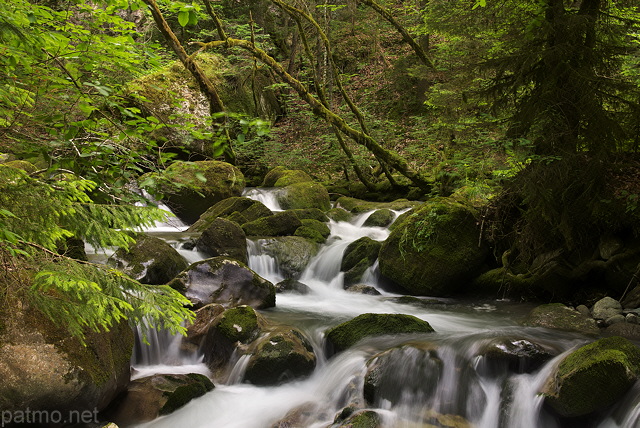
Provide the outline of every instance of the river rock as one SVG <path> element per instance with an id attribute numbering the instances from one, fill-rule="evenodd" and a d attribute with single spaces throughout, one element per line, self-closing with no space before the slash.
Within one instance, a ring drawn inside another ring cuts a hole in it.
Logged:
<path id="1" fill-rule="evenodd" d="M 559 354 L 558 350 L 531 341 L 525 338 L 498 337 L 492 339 L 484 344 L 475 355 L 482 358 L 481 362 L 478 365 L 480 371 L 486 371 L 489 373 L 503 373 L 505 368 L 512 372 L 519 373 L 530 373 L 536 370 L 548 361 Z"/>
<path id="2" fill-rule="evenodd" d="M 246 236 L 241 227 L 235 222 L 221 218 L 216 218 L 202 233 L 196 243 L 196 249 L 209 257 L 223 256 L 235 259 L 246 264 L 248 260 Z"/>
<path id="3" fill-rule="evenodd" d="M 382 243 L 374 240 L 368 237 L 362 237 L 350 243 L 345 250 L 343 256 L 341 263 L 341 271 L 345 272 L 344 279 L 345 287 L 354 284 L 362 280 L 362 276 L 368 268 L 372 266 L 377 259 Z"/>
<path id="4" fill-rule="evenodd" d="M 302 208 L 300 209 L 294 209 L 288 210 L 295 214 L 300 220 L 310 219 L 312 220 L 316 220 L 320 222 L 325 223 L 329 222 L 329 217 L 325 213 L 325 212 L 317 208 Z"/>
<path id="5" fill-rule="evenodd" d="M 284 187 L 292 184 L 304 182 L 312 182 L 313 180 L 306 172 L 299 170 L 289 170 L 282 166 L 277 166 L 267 173 L 264 178 L 262 184 L 263 187 Z"/>
<path id="6" fill-rule="evenodd" d="M 188 232 L 202 232 L 207 229 L 212 222 L 219 217 L 234 221 L 240 225 L 274 214 L 271 210 L 265 206 L 262 202 L 245 197 L 239 197 L 227 198 L 211 206 L 194 224 L 189 227 Z"/>
<path id="7" fill-rule="evenodd" d="M 310 343 L 299 330 L 294 328 L 280 327 L 259 338 L 250 350 L 251 355 L 244 376 L 244 380 L 257 385 L 275 385 L 310 375 L 316 367 L 316 356 Z"/>
<path id="8" fill-rule="evenodd" d="M 541 392 L 545 398 L 545 403 L 557 413 L 564 417 L 579 417 L 603 410 L 620 400 L 625 393 L 630 389 L 637 380 L 640 373 L 640 349 L 626 339 L 619 337 L 612 337 L 602 339 L 584 346 L 573 352 L 563 359 L 549 378 Z"/>
<path id="9" fill-rule="evenodd" d="M 450 199 L 444 198 L 436 198 L 425 203 L 394 223 L 395 227 L 380 249 L 379 264 L 381 274 L 415 295 L 441 296 L 454 294 L 477 273 L 485 260 L 487 252 L 485 247 L 479 245 L 479 231 L 473 210 Z"/>
<path id="10" fill-rule="evenodd" d="M 185 340 L 196 346 L 200 346 L 209 330 L 214 324 L 215 319 L 222 314 L 225 310 L 224 306 L 214 303 L 205 306 L 195 311 L 195 317 L 192 323 L 187 326 L 187 332 Z"/>
<path id="11" fill-rule="evenodd" d="M 383 426 L 381 416 L 376 412 L 372 410 L 368 410 L 361 410 L 354 413 L 344 420 L 334 420 L 332 427 L 343 428 L 382 428 Z"/>
<path id="12" fill-rule="evenodd" d="M 282 188 L 276 195 L 278 202 L 282 208 L 286 210 L 291 209 L 316 208 L 327 212 L 331 207 L 331 203 L 328 191 L 323 185 L 313 182 L 299 182 Z"/>
<path id="13" fill-rule="evenodd" d="M 282 211 L 267 217 L 263 217 L 253 221 L 243 224 L 242 228 L 247 236 L 278 236 L 293 235 L 302 224 L 301 220 L 293 213 L 288 211 Z"/>
<path id="14" fill-rule="evenodd" d="M 312 424 L 307 422 L 318 413 L 318 404 L 311 402 L 307 402 L 291 410 L 280 420 L 269 427 L 272 428 L 289 428 L 306 427 Z"/>
<path id="15" fill-rule="evenodd" d="M 560 303 L 553 303 L 538 306 L 531 311 L 525 319 L 524 324 L 529 326 L 550 328 L 577 332 L 589 335 L 595 335 L 601 333 L 594 319 L 566 306 Z"/>
<path id="16" fill-rule="evenodd" d="M 212 303 L 219 303 L 226 307 L 246 305 L 261 309 L 275 306 L 275 287 L 272 283 L 261 277 L 242 263 L 236 260 L 224 257 L 214 257 L 197 262 L 191 265 L 167 285 L 184 293 L 186 297 L 190 299 L 196 308 Z"/>
<path id="17" fill-rule="evenodd" d="M 400 404 L 403 399 L 417 400 L 427 402 L 434 394 L 442 377 L 443 363 L 439 357 L 435 346 L 426 344 L 406 345 L 381 352 L 372 357 L 366 364 L 367 369 L 364 380 L 363 392 L 366 402 L 371 406 L 377 407 L 388 401 L 393 405 Z"/>
<path id="18" fill-rule="evenodd" d="M 165 201 L 177 217 L 190 224 L 195 223 L 204 212 L 216 203 L 224 199 L 235 196 L 240 196 L 245 186 L 245 180 L 241 171 L 236 167 L 228 163 L 219 161 L 204 161 L 188 162 L 176 161 L 164 170 L 160 176 L 156 179 L 161 192 L 165 195 Z"/>
<path id="19" fill-rule="evenodd" d="M 619 336 L 635 341 L 640 341 L 640 325 L 626 322 L 624 323 L 616 323 L 611 325 L 605 329 L 604 334 L 614 336 Z"/>
<path id="20" fill-rule="evenodd" d="M 277 262 L 281 272 L 285 278 L 298 278 L 307 266 L 310 261 L 318 252 L 318 244 L 302 237 L 294 236 L 287 236 L 285 237 L 275 237 L 259 241 L 265 254 L 272 256 Z"/>
<path id="21" fill-rule="evenodd" d="M 606 297 L 597 301 L 594 305 L 591 311 L 593 318 L 603 320 L 607 320 L 607 319 L 617 315 L 621 315 L 623 311 L 620 302 L 610 297 Z"/>
<path id="22" fill-rule="evenodd" d="M 398 199 L 391 202 L 375 202 L 367 201 L 351 197 L 343 196 L 336 200 L 336 207 L 341 208 L 352 213 L 358 214 L 380 209 L 401 210 L 417 207 L 421 204 L 420 202 L 412 201 L 405 199 Z"/>
<path id="23" fill-rule="evenodd" d="M 160 416 L 169 414 L 186 404 L 190 401 L 201 396 L 214 389 L 214 384 L 205 375 L 192 373 L 190 374 L 158 374 L 134 380 L 129 385 L 126 392 L 112 407 L 108 414 L 110 419 L 124 426 L 150 421 Z"/>
<path id="24" fill-rule="evenodd" d="M 365 337 L 379 335 L 411 333 L 429 333 L 434 331 L 429 323 L 411 315 L 401 314 L 383 314 L 367 313 L 358 316 L 348 321 L 338 325 L 326 331 L 327 344 L 329 348 L 329 353 L 340 352 L 350 347 Z"/>
<path id="25" fill-rule="evenodd" d="M 395 213 L 389 209 L 383 208 L 375 211 L 370 215 L 367 218 L 363 224 L 363 226 L 370 227 L 386 227 L 390 225 L 394 221 L 395 217 Z"/>
<path id="26" fill-rule="evenodd" d="M 377 296 L 382 294 L 375 288 L 375 287 L 364 284 L 355 284 L 344 288 L 346 289 L 344 290 L 351 293 L 353 293 Z"/>
<path id="27" fill-rule="evenodd" d="M 327 217 L 337 222 L 348 222 L 353 218 L 353 214 L 340 207 L 334 207 L 326 212 Z"/>
<path id="28" fill-rule="evenodd" d="M 291 278 L 288 278 L 276 284 L 276 293 L 282 293 L 287 292 L 304 295 L 309 294 L 311 290 L 308 285 Z"/>
<path id="29" fill-rule="evenodd" d="M 320 244 L 325 242 L 327 238 L 330 234 L 330 230 L 328 226 L 324 223 L 320 221 L 313 219 L 301 219 L 302 224 L 294 233 L 295 236 L 300 236 Z"/>
<path id="30" fill-rule="evenodd" d="M 142 283 L 149 284 L 166 284 L 182 271 L 187 268 L 188 264 L 186 260 L 170 245 L 162 239 L 141 233 L 136 235 L 136 242 L 127 250 L 120 248 L 108 259 L 107 263 Z"/>
<path id="31" fill-rule="evenodd" d="M 4 323 L 0 336 L 0 410 L 10 412 L 30 410 L 37 411 L 80 412 L 102 410 L 128 385 L 130 377 L 130 363 L 134 342 L 133 332 L 126 322 L 113 325 L 110 331 L 101 333 L 87 332 L 84 345 L 70 335 L 66 328 L 57 326 L 48 318 L 33 309 L 23 309 L 12 308 L 12 323 Z"/>

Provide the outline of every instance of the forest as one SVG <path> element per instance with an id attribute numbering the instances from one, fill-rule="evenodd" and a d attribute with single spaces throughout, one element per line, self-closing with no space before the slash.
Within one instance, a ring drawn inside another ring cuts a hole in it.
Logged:
<path id="1" fill-rule="evenodd" d="M 197 166 L 213 160 L 241 172 L 246 187 L 266 187 L 273 170 L 296 171 L 325 188 L 332 201 L 356 200 L 371 203 L 462 204 L 472 214 L 475 234 L 469 247 L 482 247 L 483 256 L 473 273 L 461 279 L 470 286 L 444 286 L 427 291 L 412 285 L 422 273 L 395 281 L 411 295 L 507 297 L 517 301 L 591 306 L 603 297 L 630 298 L 640 278 L 640 6 L 636 0 L 409 0 L 193 0 L 5 0 L 0 5 L 0 294 L 4 302 L 0 317 L 0 334 L 31 318 L 60 327 L 45 334 L 91 345 L 100 332 L 120 329 L 124 322 L 143 326 L 143 342 L 155 327 L 184 335 L 196 316 L 187 297 L 170 281 L 151 285 L 110 265 L 88 260 L 82 253 L 85 246 L 97 249 L 134 248 L 137 233 L 168 217 L 158 202 L 166 202 L 180 218 L 193 225 L 204 210 L 181 214 L 175 194 L 187 192 L 191 199 L 204 198 L 202 187 L 218 180 Z M 408 215 L 398 246 L 407 264 L 439 237 L 437 221 L 449 221 L 444 211 L 415 209 Z M 396 280 L 393 268 L 380 257 L 382 273 Z M 451 246 L 468 245 L 461 239 Z"/>

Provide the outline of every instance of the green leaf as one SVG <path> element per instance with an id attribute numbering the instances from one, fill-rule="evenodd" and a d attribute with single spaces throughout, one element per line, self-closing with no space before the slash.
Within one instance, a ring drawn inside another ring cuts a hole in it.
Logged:
<path id="1" fill-rule="evenodd" d="M 186 10 L 182 10 L 178 12 L 178 21 L 181 26 L 184 27 L 189 24 L 190 18 L 190 12 Z"/>

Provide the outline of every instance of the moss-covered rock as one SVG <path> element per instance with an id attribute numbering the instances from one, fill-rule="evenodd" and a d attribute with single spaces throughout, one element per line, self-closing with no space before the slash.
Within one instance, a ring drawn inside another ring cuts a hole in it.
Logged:
<path id="1" fill-rule="evenodd" d="M 166 203 L 179 218 L 190 224 L 195 223 L 206 210 L 221 200 L 235 196 L 240 196 L 245 186 L 245 180 L 241 171 L 236 167 L 228 163 L 219 161 L 204 161 L 188 162 L 176 161 L 155 178 L 158 189 L 164 196 Z"/>
<path id="2" fill-rule="evenodd" d="M 127 250 L 120 248 L 108 259 L 107 263 L 122 271 L 131 277 L 145 284 L 165 284 L 172 280 L 182 271 L 188 267 L 187 261 L 170 245 L 165 240 L 142 233 L 136 235 L 136 242 Z"/>
<path id="3" fill-rule="evenodd" d="M 219 217 L 234 221 L 239 225 L 272 215 L 274 213 L 261 202 L 245 197 L 239 196 L 227 198 L 219 202 L 207 209 L 194 224 L 189 227 L 188 232 L 202 232 L 207 229 L 214 220 Z"/>
<path id="4" fill-rule="evenodd" d="M 292 278 L 288 278 L 276 284 L 276 289 L 277 293 L 286 293 L 286 292 L 304 295 L 309 294 L 311 290 L 308 285 L 307 285 Z"/>
<path id="5" fill-rule="evenodd" d="M 132 381 L 128 388 L 127 392 L 111 411 L 109 417 L 117 423 L 128 425 L 150 421 L 160 416 L 172 413 L 192 400 L 201 396 L 214 389 L 214 385 L 209 378 L 201 374 L 193 373 L 189 374 L 157 374 Z"/>
<path id="6" fill-rule="evenodd" d="M 223 257 L 215 257 L 197 262 L 191 265 L 167 285 L 184 293 L 193 303 L 196 308 L 212 303 L 219 303 L 227 307 L 247 305 L 260 309 L 275 306 L 275 287 L 272 283 L 261 277 L 242 263 L 236 260 Z"/>
<path id="7" fill-rule="evenodd" d="M 224 256 L 238 260 L 246 264 L 248 260 L 246 236 L 241 227 L 235 222 L 221 218 L 216 218 L 207 229 L 204 230 L 196 242 L 196 249 L 209 257 Z"/>
<path id="8" fill-rule="evenodd" d="M 344 280 L 345 286 L 352 285 L 360 281 L 365 271 L 374 264 L 377 259 L 382 243 L 374 240 L 368 237 L 362 237 L 350 243 L 345 250 L 343 256 L 341 264 L 341 271 L 345 272 L 345 278 Z"/>
<path id="9" fill-rule="evenodd" d="M 578 417 L 602 410 L 619 401 L 637 380 L 640 373 L 640 349 L 626 339 L 619 337 L 612 337 L 602 339 L 582 347 L 566 356 L 550 376 L 542 391 L 546 404 L 559 414 L 565 417 Z"/>
<path id="10" fill-rule="evenodd" d="M 353 214 L 340 207 L 335 207 L 326 212 L 327 217 L 334 221 L 338 222 L 342 221 L 343 222 L 347 222 L 351 220 L 354 216 Z"/>
<path id="11" fill-rule="evenodd" d="M 376 412 L 372 410 L 362 410 L 354 413 L 344 420 L 342 421 L 338 421 L 339 425 L 337 425 L 338 428 L 379 428 L 383 426 L 381 416 Z M 335 424 L 331 426 L 337 426 Z"/>
<path id="12" fill-rule="evenodd" d="M 281 327 L 260 338 L 252 349 L 252 354 L 248 363 L 244 378 L 248 382 L 258 385 L 273 385 L 308 376 L 313 372 L 316 362 L 316 358 L 311 345 L 301 332 L 294 328 L 287 328 Z"/>
<path id="13" fill-rule="evenodd" d="M 275 258 L 282 273 L 286 278 L 298 278 L 307 266 L 310 261 L 318 252 L 318 244 L 302 237 L 296 236 L 281 237 L 273 238 L 261 241 L 263 250 L 267 254 Z"/>
<path id="14" fill-rule="evenodd" d="M 318 243 L 324 243 L 330 234 L 330 230 L 328 226 L 324 223 L 317 220 L 311 219 L 301 219 L 302 225 L 295 231 L 294 236 L 298 236 L 306 238 Z"/>
<path id="15" fill-rule="evenodd" d="M 308 174 L 300 170 L 289 170 L 282 166 L 278 166 L 267 173 L 264 178 L 262 185 L 264 187 L 284 187 L 292 184 L 306 182 L 312 182 L 313 180 Z"/>
<path id="16" fill-rule="evenodd" d="M 260 218 L 256 220 L 243 224 L 242 228 L 247 236 L 280 236 L 293 235 L 298 228 L 303 224 L 294 213 L 287 211 L 282 211 L 267 217 Z"/>
<path id="17" fill-rule="evenodd" d="M 401 210 L 412 208 L 419 206 L 422 203 L 414 201 L 410 201 L 406 199 L 400 199 L 390 202 L 372 202 L 345 196 L 337 198 L 336 205 L 337 208 L 342 208 L 349 212 L 357 214 L 380 209 Z"/>
<path id="18" fill-rule="evenodd" d="M 372 227 L 386 227 L 390 225 L 394 221 L 395 217 L 395 213 L 389 209 L 383 208 L 375 211 L 370 215 L 367 218 L 363 224 L 363 226 Z"/>
<path id="19" fill-rule="evenodd" d="M 288 185 L 282 188 L 277 195 L 277 199 L 281 207 L 286 210 L 291 209 L 301 209 L 316 208 L 327 212 L 331 207 L 331 203 L 328 192 L 324 186 L 318 183 L 308 181 L 306 182 L 300 182 Z"/>
<path id="20" fill-rule="evenodd" d="M 365 337 L 381 335 L 412 333 L 429 333 L 434 331 L 429 323 L 411 315 L 399 314 L 381 314 L 368 313 L 357 316 L 351 320 L 338 325 L 326 331 L 326 336 L 329 347 L 329 351 L 340 352 L 350 347 Z"/>
<path id="21" fill-rule="evenodd" d="M 503 374 L 505 369 L 517 373 L 530 373 L 536 370 L 548 361 L 559 354 L 559 351 L 551 346 L 533 342 L 527 338 L 509 337 L 496 337 L 482 344 L 476 353 L 476 357 L 479 357 L 478 365 L 478 371 L 488 375 Z"/>
<path id="22" fill-rule="evenodd" d="M 594 319 L 583 314 L 561 303 L 554 303 L 537 306 L 530 312 L 524 321 L 524 325 L 531 326 L 548 328 L 579 332 L 584 334 L 591 335 L 599 334 L 600 331 Z"/>
<path id="23" fill-rule="evenodd" d="M 485 260 L 487 253 L 486 247 L 478 246 L 479 232 L 473 210 L 447 198 L 438 198 L 425 203 L 403 219 L 400 224 L 396 221 L 396 226 L 383 244 L 379 254 L 380 273 L 413 294 L 435 296 L 451 295 L 463 287 L 478 271 Z"/>

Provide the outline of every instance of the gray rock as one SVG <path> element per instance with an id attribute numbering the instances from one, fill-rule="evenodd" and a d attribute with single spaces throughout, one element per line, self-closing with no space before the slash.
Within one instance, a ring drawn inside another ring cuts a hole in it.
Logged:
<path id="1" fill-rule="evenodd" d="M 626 320 L 625 316 L 621 314 L 619 314 L 608 318 L 604 321 L 606 326 L 610 326 L 617 323 L 624 323 Z"/>
<path id="2" fill-rule="evenodd" d="M 196 243 L 196 249 L 209 257 L 224 256 L 236 259 L 246 264 L 248 260 L 246 236 L 241 227 L 235 222 L 221 218 L 217 218 L 211 222 L 207 229 L 205 229 Z"/>
<path id="3" fill-rule="evenodd" d="M 592 316 L 596 319 L 605 320 L 614 316 L 622 314 L 622 307 L 620 303 L 616 300 L 610 297 L 606 297 L 601 299 L 595 303 L 592 309 Z"/>
<path id="4" fill-rule="evenodd" d="M 576 307 L 576 309 L 577 311 L 585 316 L 589 317 L 591 316 L 591 312 L 587 306 L 583 305 L 580 305 Z"/>
<path id="5" fill-rule="evenodd" d="M 640 317 L 637 314 L 633 313 L 628 313 L 625 317 L 626 322 L 632 324 L 639 324 Z"/>

